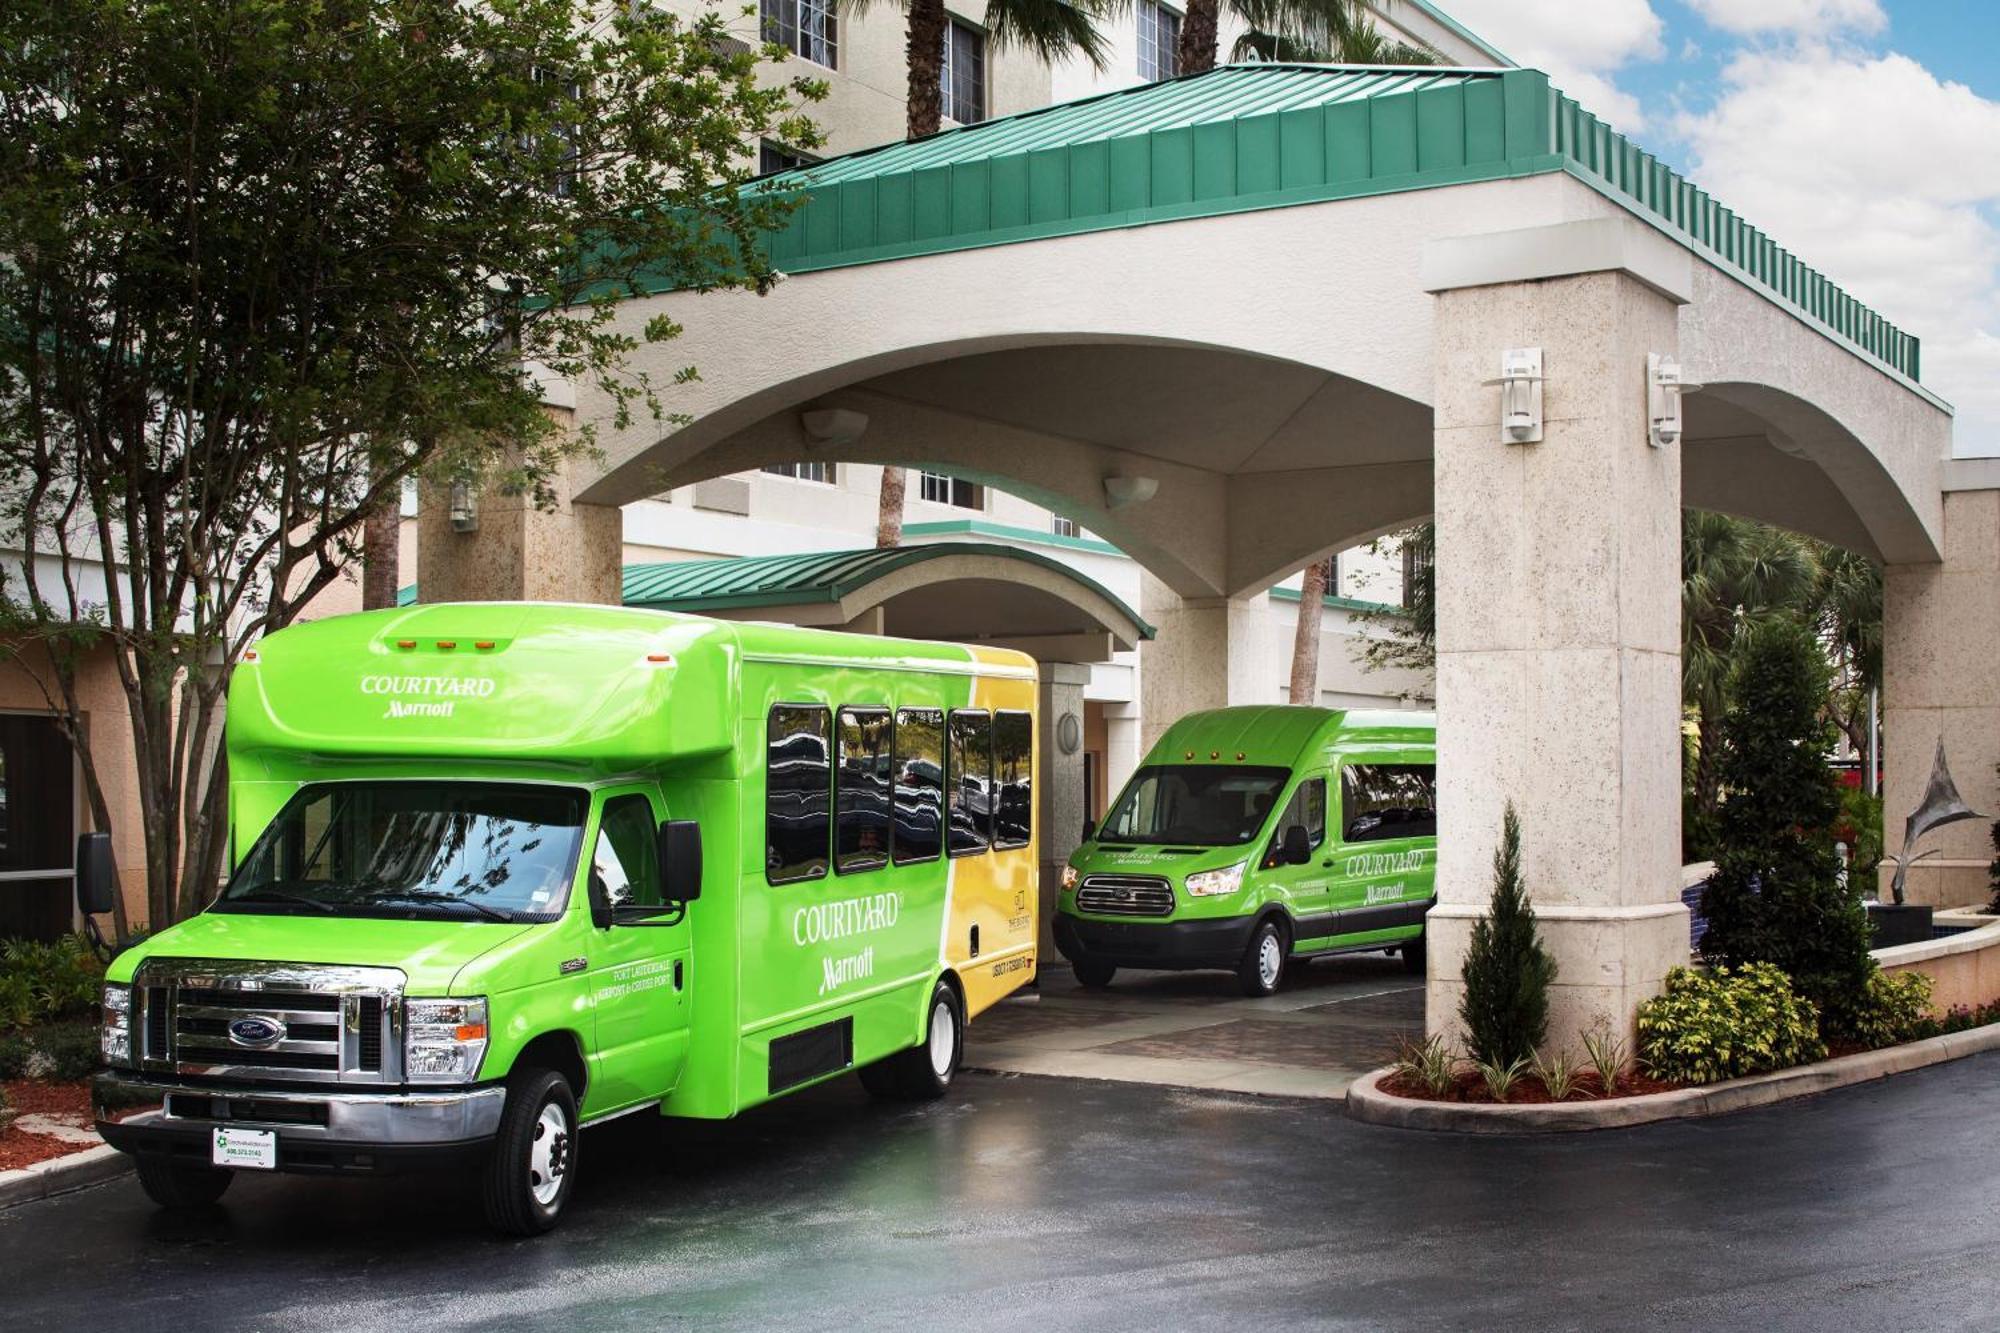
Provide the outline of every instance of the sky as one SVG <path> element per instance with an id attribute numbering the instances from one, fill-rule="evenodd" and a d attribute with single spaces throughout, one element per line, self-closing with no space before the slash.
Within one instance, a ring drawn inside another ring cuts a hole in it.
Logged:
<path id="1" fill-rule="evenodd" d="M 1673 166 L 1863 302 L 1922 340 L 1922 382 L 1956 408 L 1955 449 L 1961 455 L 2000 455 L 2000 0 L 1438 0 L 1440 7 L 1522 65 L 1543 69 L 1563 91 Z"/>

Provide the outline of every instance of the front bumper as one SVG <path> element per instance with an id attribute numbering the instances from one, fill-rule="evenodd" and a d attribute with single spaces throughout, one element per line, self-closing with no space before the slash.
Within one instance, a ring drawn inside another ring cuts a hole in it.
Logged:
<path id="1" fill-rule="evenodd" d="M 1103 920 L 1060 913 L 1054 918 L 1053 931 L 1058 950 L 1071 962 L 1087 960 L 1121 967 L 1172 970 L 1204 968 L 1234 968 L 1243 958 L 1258 918 L 1251 916 L 1180 920 Z"/>
<path id="2" fill-rule="evenodd" d="M 214 1130 L 220 1126 L 276 1130 L 280 1171 L 310 1173 L 377 1173 L 465 1164 L 489 1152 L 504 1107 L 505 1089 L 500 1086 L 406 1092 L 248 1088 L 115 1073 L 98 1076 L 93 1085 L 98 1132 L 111 1145 L 130 1154 L 152 1154 L 207 1163 Z M 111 1118 L 119 1108 L 157 1100 L 163 1109 L 119 1121 Z"/>

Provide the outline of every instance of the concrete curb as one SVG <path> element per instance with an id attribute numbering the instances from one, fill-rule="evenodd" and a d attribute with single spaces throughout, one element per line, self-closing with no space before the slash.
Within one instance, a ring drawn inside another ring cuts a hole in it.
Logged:
<path id="1" fill-rule="evenodd" d="M 100 1145 L 20 1169 L 0 1172 L 0 1209 L 59 1195 L 116 1178 L 132 1169 L 132 1157 L 106 1144 Z"/>
<path id="2" fill-rule="evenodd" d="M 1719 1115 L 1817 1094 L 2000 1048 L 2000 1023 L 1708 1086 L 1603 1101 L 1548 1104 L 1492 1105 L 1416 1101 L 1383 1093 L 1377 1085 L 1390 1071 L 1385 1066 L 1351 1085 L 1345 1103 L 1347 1114 L 1358 1121 L 1401 1128 L 1477 1134 L 1537 1134 L 1620 1128 L 1673 1119 Z"/>

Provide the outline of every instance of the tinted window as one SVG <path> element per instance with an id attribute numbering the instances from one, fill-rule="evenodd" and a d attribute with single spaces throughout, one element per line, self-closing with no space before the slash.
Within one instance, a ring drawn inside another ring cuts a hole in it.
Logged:
<path id="1" fill-rule="evenodd" d="M 1344 840 L 1350 843 L 1401 838 L 1436 836 L 1435 765 L 1355 765 L 1342 770 Z"/>
<path id="2" fill-rule="evenodd" d="M 1032 716 L 1024 711 L 999 711 L 994 714 L 992 743 L 997 796 L 994 819 L 994 842 L 997 847 L 1025 846 L 1031 838 L 1033 801 L 1032 782 Z"/>
<path id="3" fill-rule="evenodd" d="M 992 789 L 991 716 L 984 711 L 954 710 L 949 714 L 948 737 L 949 753 L 947 766 L 949 847 L 952 856 L 985 850 L 990 840 L 994 802 Z"/>
<path id="4" fill-rule="evenodd" d="M 1097 837 L 1097 841 L 1196 846 L 1221 846 L 1248 843 L 1263 827 L 1291 773 L 1286 768 L 1213 765 L 1166 765 L 1142 767 L 1119 797 Z"/>
<path id="5" fill-rule="evenodd" d="M 897 712 L 894 739 L 895 766 L 893 852 L 896 863 L 933 860 L 942 853 L 945 740 L 945 715 L 942 709 L 902 709 Z"/>
<path id="6" fill-rule="evenodd" d="M 610 906 L 663 906 L 657 862 L 657 827 L 650 802 L 643 795 L 631 794 L 613 798 L 605 807 L 591 865 L 592 889 Z"/>
<path id="7" fill-rule="evenodd" d="M 767 876 L 773 884 L 819 877 L 827 874 L 830 818 L 829 710 L 820 706 L 778 705 L 770 713 L 767 756 Z"/>
<path id="8" fill-rule="evenodd" d="M 841 708 L 837 728 L 838 751 L 835 868 L 842 873 L 882 866 L 889 860 L 891 807 L 891 718 L 888 709 Z"/>
<path id="9" fill-rule="evenodd" d="M 1306 829 L 1309 847 L 1317 847 L 1324 841 L 1326 822 L 1326 786 L 1324 778 L 1312 777 L 1301 782 L 1274 825 L 1269 849 L 1263 862 L 1265 869 L 1277 865 L 1279 853 L 1289 829 L 1296 826 Z"/>

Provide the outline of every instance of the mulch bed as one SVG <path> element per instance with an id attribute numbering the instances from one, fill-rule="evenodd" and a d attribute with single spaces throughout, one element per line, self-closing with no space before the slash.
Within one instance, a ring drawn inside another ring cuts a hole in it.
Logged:
<path id="1" fill-rule="evenodd" d="M 1410 1100 L 1487 1104 L 1496 1104 L 1476 1070 L 1465 1070 L 1458 1073 L 1455 1091 L 1443 1097 L 1434 1096 L 1426 1085 L 1400 1075 L 1389 1075 L 1376 1085 L 1383 1093 Z M 1613 1099 L 1647 1095 L 1674 1090 L 1686 1085 L 1655 1080 L 1634 1069 L 1620 1076 L 1616 1090 L 1608 1095 Z M 1509 1105 L 1547 1104 L 1557 1102 L 1538 1079 L 1530 1074 L 1524 1076 L 1514 1085 L 1505 1101 Z M 1567 1100 L 1572 1103 L 1604 1100 L 1608 1097 L 1594 1071 L 1579 1074 Z"/>
<path id="2" fill-rule="evenodd" d="M 29 1079 L 2 1082 L 7 1105 L 19 1116 L 36 1115 L 58 1116 L 87 1127 L 93 1122 L 89 1083 L 86 1079 L 67 1084 Z M 84 1150 L 78 1145 L 45 1135 L 25 1133 L 11 1122 L 0 1134 L 0 1170 L 13 1170 Z"/>

